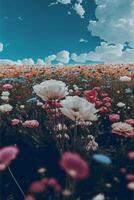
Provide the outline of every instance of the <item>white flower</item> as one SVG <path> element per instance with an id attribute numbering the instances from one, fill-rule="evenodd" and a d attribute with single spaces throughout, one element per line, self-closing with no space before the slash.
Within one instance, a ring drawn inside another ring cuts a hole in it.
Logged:
<path id="1" fill-rule="evenodd" d="M 37 95 L 45 101 L 50 100 L 57 99 L 61 99 L 65 97 L 68 93 L 68 88 L 64 82 L 55 80 L 48 80 L 46 81 L 45 81 L 40 84 L 36 85 L 33 87 L 34 91 L 36 94 Z"/>
<path id="2" fill-rule="evenodd" d="M 23 109 L 25 108 L 25 105 L 20 105 L 20 108 Z"/>
<path id="3" fill-rule="evenodd" d="M 13 107 L 11 105 L 7 104 L 2 104 L 4 105 L 0 105 L 0 112 L 2 112 L 3 113 L 12 111 Z"/>
<path id="4" fill-rule="evenodd" d="M 4 101 L 8 101 L 9 99 L 9 97 L 7 96 L 1 96 L 1 99 Z"/>
<path id="5" fill-rule="evenodd" d="M 125 76 L 123 76 L 118 79 L 123 82 L 127 82 L 131 81 L 131 77 Z"/>
<path id="6" fill-rule="evenodd" d="M 116 105 L 120 108 L 121 108 L 125 106 L 125 104 L 121 102 L 120 102 Z"/>
<path id="7" fill-rule="evenodd" d="M 93 104 L 89 102 L 85 99 L 77 96 L 69 96 L 67 97 L 66 98 L 66 99 L 61 101 L 62 109 L 61 107 L 61 112 L 66 116 L 72 120 L 75 121 L 75 120 L 78 121 L 96 121 L 97 119 L 96 111 L 97 113 L 97 111 L 94 105 L 95 104 Z"/>
<path id="8" fill-rule="evenodd" d="M 95 196 L 92 200 L 105 200 L 105 198 L 104 194 L 99 194 Z"/>
<path id="9" fill-rule="evenodd" d="M 4 96 L 9 96 L 11 94 L 7 91 L 3 91 L 1 95 Z"/>

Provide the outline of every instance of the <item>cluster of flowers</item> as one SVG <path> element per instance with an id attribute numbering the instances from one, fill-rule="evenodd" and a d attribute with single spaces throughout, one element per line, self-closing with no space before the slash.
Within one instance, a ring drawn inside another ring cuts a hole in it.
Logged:
<path id="1" fill-rule="evenodd" d="M 125 138 L 134 138 L 134 119 L 125 117 L 123 121 L 121 114 L 122 108 L 126 107 L 126 104 L 122 102 L 117 102 L 115 112 L 113 109 L 113 99 L 109 96 L 108 92 L 104 92 L 101 87 L 95 87 L 92 89 L 87 89 L 83 91 L 77 85 L 73 85 L 73 88 L 69 88 L 63 81 L 51 80 L 47 80 L 33 86 L 33 94 L 37 96 L 38 100 L 34 99 L 37 105 L 41 107 L 45 114 L 47 114 L 47 119 L 51 125 L 47 127 L 47 121 L 45 126 L 49 129 L 57 144 L 60 144 L 59 150 L 61 154 L 61 158 L 59 164 L 61 168 L 65 171 L 68 176 L 72 178 L 71 183 L 73 186 L 73 180 L 80 181 L 89 177 L 90 171 L 90 164 L 86 161 L 89 151 L 93 152 L 92 158 L 97 162 L 107 165 L 111 165 L 112 161 L 110 157 L 105 154 L 99 153 L 93 153 L 99 149 L 99 144 L 95 141 L 96 137 L 96 132 L 93 137 L 93 131 L 99 129 L 96 124 L 102 125 L 100 120 L 108 120 L 111 132 L 116 134 Z M 61 186 L 55 178 L 47 178 L 45 177 L 38 181 L 32 183 L 29 189 L 29 192 L 25 199 L 28 200 L 34 200 L 37 193 L 45 193 L 48 188 L 52 188 L 57 193 L 67 195 L 74 192 L 74 187 L 73 191 L 67 190 L 62 190 Z M 19 152 L 18 148 L 14 146 L 9 147 L 0 148 L 0 171 L 2 171 L 8 167 L 12 160 L 16 158 Z M 13 84 L 4 84 L 1 96 L 1 101 L 7 102 L 1 105 L 0 106 L 0 114 L 10 112 L 17 108 L 7 103 L 10 101 L 10 93 L 9 91 L 13 89 Z M 30 129 L 35 129 L 41 126 L 40 119 L 30 119 L 24 120 L 20 117 L 10 119 L 11 127 L 18 126 L 18 131 L 22 127 Z M 134 190 L 134 183 L 133 174 L 126 174 L 126 178 L 128 182 L 127 186 L 130 190 Z M 123 76 L 118 80 L 126 83 L 131 81 L 131 77 Z M 93 200 L 104 199 L 106 198 L 103 194 L 99 194 L 93 198 Z M 129 152 L 128 157 L 131 161 L 134 159 L 133 152 Z M 83 130 L 84 128 L 84 133 L 79 134 L 79 128 Z M 67 140 L 67 141 L 62 140 L 63 134 Z M 25 105 L 21 105 L 20 108 L 24 109 Z M 82 144 L 80 152 L 79 150 L 79 145 Z M 85 158 L 82 157 L 83 151 L 85 154 Z M 97 134 L 100 134 L 99 130 Z"/>

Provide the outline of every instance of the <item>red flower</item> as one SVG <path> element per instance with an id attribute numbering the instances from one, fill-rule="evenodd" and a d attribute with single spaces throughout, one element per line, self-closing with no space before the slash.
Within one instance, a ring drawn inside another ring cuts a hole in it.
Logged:
<path id="1" fill-rule="evenodd" d="M 13 146 L 8 146 L 10 147 L 5 147 L 1 149 L 0 150 L 0 171 L 3 170 L 7 169 L 5 168 L 8 167 L 10 165 L 11 161 L 15 159 L 17 156 L 19 152 L 18 148 L 17 148 Z"/>
<path id="2" fill-rule="evenodd" d="M 97 97 L 98 94 L 96 90 L 85 90 L 84 93 L 85 96 L 88 101 L 93 102 L 94 102 Z"/>
<path id="3" fill-rule="evenodd" d="M 110 114 L 109 116 L 109 120 L 112 122 L 116 122 L 120 120 L 120 116 L 117 114 Z"/>
<path id="4" fill-rule="evenodd" d="M 72 177 L 77 180 L 79 180 L 87 178 L 89 173 L 89 167 L 86 161 L 83 160 L 78 154 L 69 152 L 64 152 L 66 153 L 63 153 L 60 161 L 60 165 L 66 172 L 67 173 Z"/>

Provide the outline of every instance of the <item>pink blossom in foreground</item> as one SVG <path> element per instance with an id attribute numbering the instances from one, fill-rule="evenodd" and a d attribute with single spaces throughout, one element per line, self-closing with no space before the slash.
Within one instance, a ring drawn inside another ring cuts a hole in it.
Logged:
<path id="1" fill-rule="evenodd" d="M 16 159 L 17 156 L 19 152 L 18 148 L 13 146 L 8 146 L 10 147 L 4 147 L 0 149 L 0 171 L 7 169 L 5 168 L 9 166 L 12 160 Z"/>
<path id="2" fill-rule="evenodd" d="M 39 124 L 40 123 L 36 120 L 26 120 L 22 125 L 23 127 L 28 128 L 38 128 Z"/>
<path id="3" fill-rule="evenodd" d="M 134 159 L 134 151 L 132 151 L 128 153 L 128 158 L 132 160 Z"/>
<path id="4" fill-rule="evenodd" d="M 77 180 L 79 180 L 87 178 L 89 174 L 89 167 L 86 161 L 83 160 L 78 154 L 69 152 L 64 152 L 66 153 L 63 153 L 60 161 L 60 165 L 66 172 L 67 173 L 72 177 Z"/>
<path id="5" fill-rule="evenodd" d="M 13 87 L 13 85 L 9 84 L 4 84 L 3 87 L 3 89 L 7 90 L 11 90 Z"/>

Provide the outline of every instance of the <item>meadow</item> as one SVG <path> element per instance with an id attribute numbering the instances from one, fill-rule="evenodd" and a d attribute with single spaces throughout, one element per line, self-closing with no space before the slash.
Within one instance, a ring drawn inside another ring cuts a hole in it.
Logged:
<path id="1" fill-rule="evenodd" d="M 0 200 L 133 200 L 134 196 L 134 173 L 133 169 L 134 163 L 134 65 L 117 65 L 67 66 L 38 66 L 0 66 L 0 177 L 1 179 L 0 184 L 1 192 Z"/>

